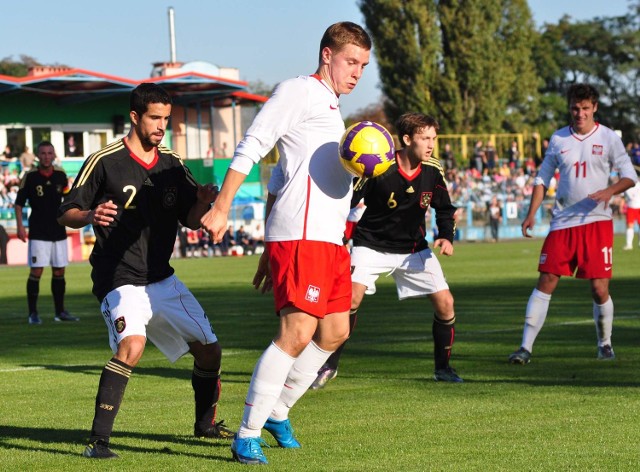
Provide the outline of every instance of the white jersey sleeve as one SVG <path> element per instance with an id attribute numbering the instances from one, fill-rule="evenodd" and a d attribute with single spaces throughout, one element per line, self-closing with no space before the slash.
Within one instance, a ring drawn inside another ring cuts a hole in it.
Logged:
<path id="1" fill-rule="evenodd" d="M 280 83 L 254 120 L 234 154 L 234 160 L 239 162 L 249 159 L 255 163 L 276 144 L 280 158 L 268 187 L 270 193 L 277 196 L 266 225 L 265 241 L 287 241 L 304 239 L 342 244 L 342 238 L 350 205 L 352 177 L 339 162 L 338 145 L 345 128 L 340 112 L 338 98 L 329 86 L 316 75 L 298 77 Z"/>
<path id="2" fill-rule="evenodd" d="M 562 229 L 610 219 L 612 218 L 610 206 L 603 203 L 598 204 L 587 196 L 608 186 L 612 176 L 616 171 L 621 179 L 625 177 L 637 182 L 637 176 L 620 138 L 610 129 L 597 123 L 595 127 L 588 135 L 579 135 L 570 127 L 563 128 L 554 133 L 534 184 L 541 184 L 548 188 L 557 168 L 560 175 L 552 215 L 550 230 Z"/>

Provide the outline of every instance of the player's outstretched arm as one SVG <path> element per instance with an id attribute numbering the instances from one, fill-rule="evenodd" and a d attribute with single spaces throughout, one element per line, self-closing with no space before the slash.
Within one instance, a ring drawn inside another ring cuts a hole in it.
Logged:
<path id="1" fill-rule="evenodd" d="M 210 183 L 205 185 L 198 185 L 197 196 L 196 201 L 189 211 L 187 218 L 187 226 L 191 229 L 198 229 L 201 225 L 200 221 L 203 216 L 209 209 L 211 205 L 215 200 L 219 192 L 218 187 Z"/>
<path id="2" fill-rule="evenodd" d="M 245 181 L 246 175 L 232 169 L 228 169 L 223 182 L 222 188 L 216 199 L 212 208 L 203 215 L 200 222 L 203 228 L 209 232 L 214 243 L 219 243 L 222 239 L 227 228 L 227 221 L 232 202 L 241 184 Z"/>

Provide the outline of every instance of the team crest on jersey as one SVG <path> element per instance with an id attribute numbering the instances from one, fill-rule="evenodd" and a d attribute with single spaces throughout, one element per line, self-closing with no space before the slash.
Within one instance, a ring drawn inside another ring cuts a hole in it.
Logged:
<path id="1" fill-rule="evenodd" d="M 539 260 L 539 264 L 543 264 L 546 263 L 547 258 L 547 254 L 545 253 L 541 253 Z"/>
<path id="2" fill-rule="evenodd" d="M 596 155 L 601 156 L 603 155 L 603 146 L 601 145 L 593 145 L 592 148 L 592 155 Z"/>
<path id="3" fill-rule="evenodd" d="M 175 207 L 177 199 L 177 187 L 168 187 L 164 189 L 163 202 L 163 207 L 169 209 Z"/>
<path id="4" fill-rule="evenodd" d="M 319 299 L 320 294 L 320 290 L 317 286 L 309 285 L 307 289 L 307 290 L 305 298 L 306 300 L 313 303 L 317 303 Z"/>
<path id="5" fill-rule="evenodd" d="M 432 192 L 422 192 L 420 198 L 420 206 L 423 208 L 427 208 L 429 205 L 431 201 L 432 197 Z"/>
<path id="6" fill-rule="evenodd" d="M 114 325 L 115 323 L 115 328 L 117 333 L 120 334 L 126 329 L 126 322 L 124 317 L 119 317 L 121 318 L 116 319 Z"/>

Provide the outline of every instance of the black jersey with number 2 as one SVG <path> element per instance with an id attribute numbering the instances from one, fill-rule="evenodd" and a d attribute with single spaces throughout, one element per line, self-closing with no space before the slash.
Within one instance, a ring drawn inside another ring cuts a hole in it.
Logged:
<path id="1" fill-rule="evenodd" d="M 404 173 L 395 162 L 383 175 L 367 180 L 364 186 L 353 195 L 352 207 L 364 198 L 366 209 L 356 227 L 353 239 L 354 246 L 365 246 L 380 252 L 403 254 L 417 252 L 429 247 L 425 238 L 426 232 L 425 215 L 429 206 L 435 210 L 438 237 L 453 241 L 455 230 L 454 214 L 456 209 L 451 203 L 441 165 L 437 160 L 431 159 L 423 164 L 410 176 Z"/>
<path id="2" fill-rule="evenodd" d="M 63 170 L 54 169 L 49 173 L 42 172 L 37 168 L 23 175 L 16 198 L 15 204 L 24 207 L 28 200 L 31 211 L 28 220 L 29 239 L 48 241 L 59 241 L 67 239 L 66 228 L 57 223 L 57 212 L 68 184 L 67 176 Z"/>
<path id="3" fill-rule="evenodd" d="M 188 212 L 197 198 L 197 184 L 178 156 L 166 147 L 158 147 L 155 160 L 150 164 L 146 164 L 132 153 L 121 139 L 111 144 L 87 158 L 60 210 L 60 215 L 70 208 L 91 209 L 104 202 L 111 200 L 118 206 L 114 222 L 107 226 L 94 226 L 96 241 L 90 259 L 92 267 L 93 292 L 100 301 L 113 289 L 125 285 L 147 285 L 161 280 L 174 273 L 169 263 L 176 237 L 178 220 L 185 224 Z"/>

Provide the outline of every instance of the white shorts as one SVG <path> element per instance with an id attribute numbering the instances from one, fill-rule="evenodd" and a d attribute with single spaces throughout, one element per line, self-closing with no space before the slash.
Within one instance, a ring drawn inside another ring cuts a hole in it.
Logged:
<path id="1" fill-rule="evenodd" d="M 412 297 L 426 296 L 449 288 L 438 260 L 429 248 L 414 254 L 396 254 L 379 252 L 363 246 L 357 246 L 351 250 L 352 282 L 367 286 L 366 293 L 370 295 L 376 292 L 375 282 L 381 274 L 392 275 L 397 287 L 398 298 L 401 300 Z"/>
<path id="2" fill-rule="evenodd" d="M 145 286 L 124 285 L 113 290 L 102 300 L 101 310 L 109 331 L 109 341 L 111 349 L 115 353 L 121 340 L 128 336 L 139 335 L 146 337 L 173 363 L 189 351 L 188 343 L 198 341 L 203 344 L 215 343 L 217 338 L 203 309 L 190 291 L 176 276 L 172 275 L 164 280 Z"/>
<path id="3" fill-rule="evenodd" d="M 50 267 L 60 268 L 65 267 L 69 264 L 68 253 L 67 240 L 55 241 L 49 241 L 30 239 L 28 241 L 28 266 L 34 268 Z"/>

